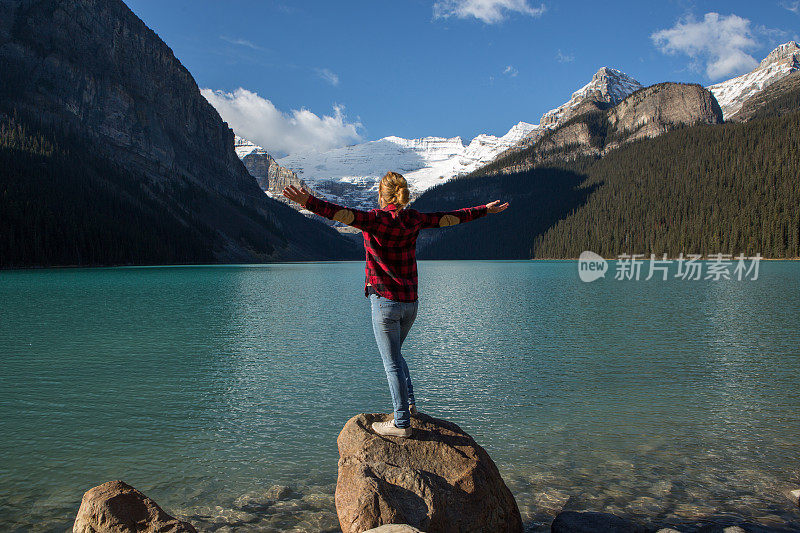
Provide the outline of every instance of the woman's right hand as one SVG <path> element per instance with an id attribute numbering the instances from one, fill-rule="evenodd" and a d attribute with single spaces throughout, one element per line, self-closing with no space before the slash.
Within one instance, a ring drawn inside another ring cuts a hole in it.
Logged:
<path id="1" fill-rule="evenodd" d="M 293 185 L 289 185 L 283 189 L 282 194 L 287 198 L 292 201 L 296 202 L 305 207 L 306 203 L 311 194 L 303 187 L 299 188 Z"/>
<path id="2" fill-rule="evenodd" d="M 507 202 L 500 204 L 500 200 L 496 200 L 486 204 L 488 213 L 498 213 L 504 210 L 509 207 L 509 203 Z"/>

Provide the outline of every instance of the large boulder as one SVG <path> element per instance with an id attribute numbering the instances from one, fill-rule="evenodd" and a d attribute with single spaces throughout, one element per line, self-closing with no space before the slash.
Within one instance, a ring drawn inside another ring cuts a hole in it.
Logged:
<path id="1" fill-rule="evenodd" d="M 522 532 L 522 521 L 515 499 L 503 481 L 496 466 L 485 450 L 469 435 L 455 424 L 422 414 L 413 416 L 411 423 L 414 433 L 411 438 L 381 437 L 371 430 L 372 422 L 390 419 L 391 415 L 375 414 L 359 414 L 348 421 L 338 437 L 338 447 L 340 455 L 337 487 L 335 494 L 336 508 L 343 533 L 360 533 L 385 524 L 406 524 L 430 533 L 448 532 L 493 531 L 513 533 Z"/>
<path id="2" fill-rule="evenodd" d="M 167 514 L 155 502 L 136 489 L 122 481 L 117 480 L 104 483 L 89 490 L 84 495 L 73 528 L 73 533 L 198 533 L 191 524 L 179 520 Z"/>

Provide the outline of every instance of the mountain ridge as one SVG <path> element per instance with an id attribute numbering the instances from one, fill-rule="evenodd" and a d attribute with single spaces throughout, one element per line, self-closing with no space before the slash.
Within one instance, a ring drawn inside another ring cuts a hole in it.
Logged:
<path id="1" fill-rule="evenodd" d="M 654 137 L 676 128 L 699 123 L 718 124 L 723 122 L 722 112 L 711 92 L 698 84 L 664 82 L 638 89 L 611 107 L 595 102 L 588 102 L 581 106 L 581 110 L 559 126 L 549 130 L 532 144 L 520 149 L 508 151 L 489 164 L 475 171 L 472 175 L 490 175 L 525 171 L 542 164 L 551 163 L 555 160 L 570 160 L 580 157 L 601 157 L 627 143 L 644 138 Z"/>

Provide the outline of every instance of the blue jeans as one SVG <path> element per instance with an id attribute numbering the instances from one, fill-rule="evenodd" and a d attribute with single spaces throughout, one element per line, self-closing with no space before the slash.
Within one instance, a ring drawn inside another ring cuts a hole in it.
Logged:
<path id="1" fill-rule="evenodd" d="M 410 421 L 409 404 L 415 404 L 413 388 L 406 362 L 401 353 L 401 346 L 407 335 L 416 317 L 418 302 L 403 302 L 391 300 L 371 293 L 369 297 L 371 303 L 373 328 L 378 347 L 381 355 L 389 386 L 394 410 L 395 425 L 401 428 L 410 427 Z"/>

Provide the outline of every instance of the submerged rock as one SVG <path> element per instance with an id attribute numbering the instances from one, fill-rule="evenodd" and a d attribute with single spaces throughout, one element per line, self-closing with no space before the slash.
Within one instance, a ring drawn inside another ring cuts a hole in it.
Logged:
<path id="1" fill-rule="evenodd" d="M 418 529 L 408 525 L 404 524 L 388 524 L 369 530 L 364 533 L 425 533 Z"/>
<path id="2" fill-rule="evenodd" d="M 149 533 L 153 532 L 176 533 L 198 533 L 191 524 L 179 520 L 164 512 L 155 502 L 136 489 L 119 480 L 104 483 L 87 491 L 84 495 L 73 526 L 73 533 Z"/>
<path id="3" fill-rule="evenodd" d="M 557 515 L 551 526 L 551 533 L 645 533 L 648 529 L 632 521 L 617 516 L 613 514 L 587 511 L 583 512 L 573 511 L 564 511 Z"/>
<path id="4" fill-rule="evenodd" d="M 338 447 L 340 455 L 338 479 L 335 495 L 336 508 L 343 533 L 361 533 L 384 524 L 407 524 L 430 533 L 480 531 L 522 532 L 522 522 L 518 506 L 489 455 L 475 440 L 455 424 L 422 414 L 412 417 L 413 436 L 409 438 L 381 437 L 371 430 L 372 422 L 388 419 L 391 415 L 359 414 L 348 421 L 338 437 Z"/>
<path id="5" fill-rule="evenodd" d="M 266 493 L 267 497 L 273 500 L 286 500 L 298 498 L 300 495 L 295 492 L 292 488 L 286 486 L 280 485 L 273 485 Z"/>

